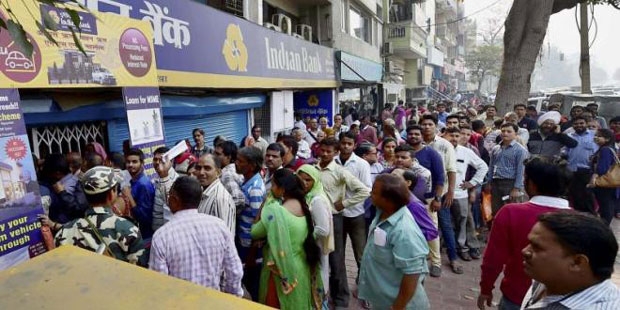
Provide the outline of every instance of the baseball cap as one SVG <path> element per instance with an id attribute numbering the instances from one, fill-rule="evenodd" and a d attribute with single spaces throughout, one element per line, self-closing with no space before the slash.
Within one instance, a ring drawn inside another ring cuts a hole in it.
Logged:
<path id="1" fill-rule="evenodd" d="M 104 166 L 97 166 L 92 168 L 85 172 L 81 178 L 81 182 L 83 186 L 85 194 L 92 195 L 99 194 L 107 191 L 113 188 L 117 185 L 121 183 L 122 179 L 119 175 L 116 174 L 112 168 Z"/>

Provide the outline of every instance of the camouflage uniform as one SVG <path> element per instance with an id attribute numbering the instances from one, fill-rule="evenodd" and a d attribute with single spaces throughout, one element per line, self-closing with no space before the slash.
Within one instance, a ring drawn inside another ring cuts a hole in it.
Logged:
<path id="1" fill-rule="evenodd" d="M 91 207 L 85 211 L 85 217 L 89 219 L 96 228 L 115 258 L 135 264 L 146 266 L 148 262 L 148 254 L 145 249 L 145 243 L 137 227 L 129 221 L 113 214 L 110 208 L 106 207 Z M 82 218 L 64 224 L 55 237 L 56 246 L 68 244 L 92 251 L 96 251 L 100 244 L 99 238 L 96 235 L 86 219 Z"/>

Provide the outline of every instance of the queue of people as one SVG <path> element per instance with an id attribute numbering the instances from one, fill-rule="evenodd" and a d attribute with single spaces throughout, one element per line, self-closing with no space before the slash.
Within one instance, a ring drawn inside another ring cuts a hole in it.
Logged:
<path id="1" fill-rule="evenodd" d="M 298 117 L 293 130 L 268 144 L 257 125 L 239 145 L 218 136 L 211 147 L 204 141 L 205 131 L 197 127 L 192 133 L 195 143 L 175 159 L 164 159 L 165 146 L 154 152 L 153 165 L 156 175 L 151 178 L 145 174 L 145 157 L 140 150 L 127 148 L 123 154 L 107 154 L 102 146 L 91 145 L 85 154 L 53 154 L 44 159 L 40 172 L 42 192 L 50 196 L 49 214 L 41 220 L 54 231 L 56 246 L 71 244 L 217 290 L 282 309 L 348 309 L 354 296 L 371 309 L 429 309 L 431 303 L 424 289 L 425 277 L 440 277 L 446 269 L 456 274 L 466 273 L 461 262 L 481 259 L 482 271 L 478 308 L 483 309 L 493 301 L 493 284 L 503 271 L 501 309 L 531 309 L 557 306 L 598 304 L 602 310 L 620 307 L 620 292 L 607 284 L 618 247 L 608 225 L 620 212 L 619 187 L 605 177 L 617 164 L 620 118 L 610 119 L 610 129 L 588 130 L 589 119 L 581 114 L 571 115 L 570 124 L 562 133 L 561 115 L 553 110 L 531 120 L 524 105 L 515 105 L 515 111 L 499 118 L 496 108 L 490 105 L 480 119 L 472 119 L 476 111 L 451 111 L 446 102 L 424 112 L 399 103 L 394 110 L 384 109 L 377 123 L 369 114 L 345 126 L 342 115 L 336 115 L 332 127 L 326 118 L 304 120 Z M 354 287 L 349 287 L 345 259 L 347 243 L 351 245 L 358 271 Z M 542 266 L 554 257 L 563 261 L 550 274 Z M 597 245 L 596 252 L 580 244 L 585 238 Z M 490 205 L 481 206 L 484 194 L 492 197 Z M 576 237 L 579 226 L 590 229 Z M 442 259 L 442 242 L 448 259 Z M 588 300 L 577 299 L 587 293 Z"/>

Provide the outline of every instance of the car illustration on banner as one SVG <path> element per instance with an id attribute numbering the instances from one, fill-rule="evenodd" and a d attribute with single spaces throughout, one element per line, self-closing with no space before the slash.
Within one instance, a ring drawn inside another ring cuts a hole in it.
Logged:
<path id="1" fill-rule="evenodd" d="M 22 68 L 25 70 L 29 70 L 35 67 L 33 61 L 24 56 L 24 54 L 19 51 L 11 51 L 7 56 L 5 60 L 5 66 L 6 66 L 11 69 Z"/>

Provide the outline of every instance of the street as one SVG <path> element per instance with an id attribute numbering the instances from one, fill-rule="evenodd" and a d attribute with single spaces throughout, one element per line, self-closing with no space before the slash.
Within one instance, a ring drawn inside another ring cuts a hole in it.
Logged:
<path id="1" fill-rule="evenodd" d="M 450 271 L 447 265 L 447 259 L 443 250 L 442 255 L 444 262 L 442 269 L 442 276 L 439 278 L 426 277 L 424 286 L 433 309 L 448 309 L 452 310 L 463 309 L 475 309 L 477 296 L 479 291 L 480 269 L 481 260 L 473 260 L 469 262 L 460 261 L 463 265 L 464 274 L 458 275 Z M 346 261 L 349 285 L 352 292 L 356 286 L 355 280 L 357 269 L 350 243 L 348 241 Z M 620 285 L 620 256 L 617 256 L 614 273 L 612 279 L 616 285 Z M 617 239 L 620 240 L 620 220 L 614 219 L 611 225 Z M 494 297 L 494 305 L 498 304 L 501 297 L 501 292 L 499 291 L 500 277 L 495 284 Z M 364 309 L 354 297 L 349 304 L 349 309 Z"/>

